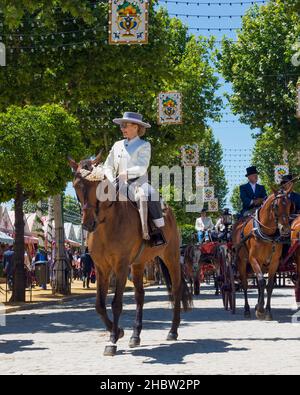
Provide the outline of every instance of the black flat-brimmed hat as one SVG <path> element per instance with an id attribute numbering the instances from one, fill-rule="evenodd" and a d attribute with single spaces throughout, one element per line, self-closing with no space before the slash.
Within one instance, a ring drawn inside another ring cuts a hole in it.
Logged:
<path id="1" fill-rule="evenodd" d="M 257 174 L 258 176 L 259 172 L 257 170 L 256 166 L 250 166 L 252 167 L 248 167 L 246 170 L 247 174 L 244 176 L 249 177 L 251 175 Z"/>
<path id="2" fill-rule="evenodd" d="M 143 117 L 141 114 L 133 112 L 125 112 L 123 116 L 123 118 L 117 118 L 113 120 L 114 123 L 120 125 L 123 123 L 127 122 L 137 124 L 142 126 L 146 128 L 151 128 L 151 126 L 150 124 L 143 121 Z"/>
<path id="3" fill-rule="evenodd" d="M 223 211 L 223 215 L 229 215 L 230 213 L 230 212 L 229 208 L 224 208 Z"/>

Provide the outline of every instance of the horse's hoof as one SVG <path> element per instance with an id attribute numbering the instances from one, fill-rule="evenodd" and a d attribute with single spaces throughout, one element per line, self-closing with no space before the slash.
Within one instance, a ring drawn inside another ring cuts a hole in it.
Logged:
<path id="1" fill-rule="evenodd" d="M 117 346 L 115 345 L 109 345 L 105 347 L 104 352 L 104 356 L 115 356 L 117 351 Z"/>
<path id="2" fill-rule="evenodd" d="M 119 328 L 118 340 L 124 337 L 124 332 L 123 328 Z"/>
<path id="3" fill-rule="evenodd" d="M 167 341 L 176 341 L 178 337 L 178 334 L 169 332 L 168 336 L 167 337 Z"/>
<path id="4" fill-rule="evenodd" d="M 130 348 L 134 348 L 139 346 L 141 342 L 140 338 L 136 337 L 131 337 L 129 342 L 129 346 Z"/>
<path id="5" fill-rule="evenodd" d="M 259 320 L 265 320 L 265 311 L 262 311 L 256 310 L 256 318 Z"/>
<path id="6" fill-rule="evenodd" d="M 269 312 L 265 314 L 265 321 L 273 321 L 273 317 L 271 313 Z"/>

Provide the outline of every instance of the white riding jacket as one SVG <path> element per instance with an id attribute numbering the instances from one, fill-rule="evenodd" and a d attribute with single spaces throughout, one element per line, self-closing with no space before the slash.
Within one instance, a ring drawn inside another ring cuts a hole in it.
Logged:
<path id="1" fill-rule="evenodd" d="M 125 139 L 115 143 L 110 151 L 108 156 L 104 164 L 104 169 L 106 177 L 112 182 L 118 174 L 126 172 L 129 180 L 140 177 L 146 174 L 150 163 L 151 155 L 151 144 L 138 136 L 130 140 Z"/>
<path id="2" fill-rule="evenodd" d="M 196 231 L 204 231 L 213 230 L 214 226 L 214 225 L 210 217 L 205 217 L 203 218 L 201 217 L 196 219 L 195 227 Z"/>

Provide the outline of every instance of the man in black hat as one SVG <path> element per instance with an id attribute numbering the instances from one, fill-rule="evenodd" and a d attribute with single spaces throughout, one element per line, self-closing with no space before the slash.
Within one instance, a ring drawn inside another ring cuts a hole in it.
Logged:
<path id="1" fill-rule="evenodd" d="M 292 191 L 290 194 L 290 199 L 292 202 L 294 207 L 293 214 L 300 214 L 300 194 L 296 192 Z M 293 175 L 285 175 L 284 177 L 283 175 L 281 182 L 281 186 L 285 186 L 288 183 L 293 180 Z"/>
<path id="2" fill-rule="evenodd" d="M 247 173 L 245 176 L 248 178 L 249 182 L 246 184 L 240 186 L 240 197 L 242 201 L 243 207 L 241 213 L 242 217 L 248 215 L 250 211 L 261 206 L 267 195 L 265 187 L 257 183 L 258 181 L 258 172 L 255 166 L 251 166 L 246 169 Z"/>

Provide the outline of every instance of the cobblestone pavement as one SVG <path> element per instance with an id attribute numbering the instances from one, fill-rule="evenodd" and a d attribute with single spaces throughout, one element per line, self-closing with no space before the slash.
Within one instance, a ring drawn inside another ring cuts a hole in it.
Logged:
<path id="1" fill-rule="evenodd" d="M 0 327 L 0 374 L 166 374 L 300 374 L 300 316 L 296 324 L 294 295 L 293 289 L 275 289 L 273 298 L 274 314 L 274 322 L 262 322 L 255 319 L 245 320 L 243 316 L 243 301 L 242 294 L 238 294 L 238 308 L 236 316 L 224 311 L 220 300 L 209 286 L 203 286 L 201 295 L 194 300 L 194 308 L 191 312 L 184 314 L 177 342 L 166 342 L 166 336 L 170 327 L 171 311 L 164 287 L 151 287 L 146 289 L 146 301 L 141 346 L 135 349 L 128 349 L 128 343 L 134 318 L 135 307 L 132 293 L 126 293 L 124 300 L 124 310 L 121 323 L 125 330 L 125 336 L 118 344 L 118 354 L 114 357 L 103 357 L 103 350 L 108 337 L 94 309 L 94 299 L 89 299 L 74 301 L 61 305 L 9 314 L 6 318 L 6 327 Z M 250 297 L 251 307 L 255 306 L 256 292 L 251 290 Z"/>

